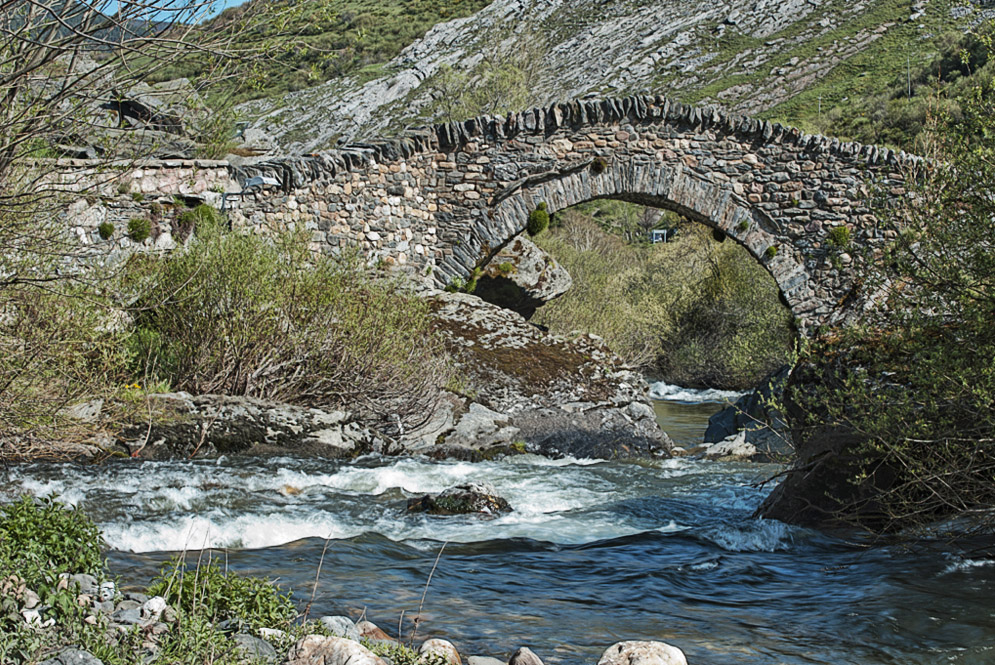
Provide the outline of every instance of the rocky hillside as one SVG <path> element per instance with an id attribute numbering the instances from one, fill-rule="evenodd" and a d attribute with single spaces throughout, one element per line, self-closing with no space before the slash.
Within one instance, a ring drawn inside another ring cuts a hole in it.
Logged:
<path id="1" fill-rule="evenodd" d="M 874 94 L 905 79 L 907 72 L 935 58 L 942 37 L 995 14 L 982 0 L 616 0 L 496 0 L 474 15 L 438 24 L 385 65 L 376 78 L 344 76 L 279 98 L 251 101 L 239 109 L 253 122 L 246 134 L 248 146 L 295 152 L 310 152 L 423 124 L 588 96 L 620 95 L 646 91 L 661 92 L 686 102 L 715 103 L 733 111 L 807 125 L 856 96 Z"/>

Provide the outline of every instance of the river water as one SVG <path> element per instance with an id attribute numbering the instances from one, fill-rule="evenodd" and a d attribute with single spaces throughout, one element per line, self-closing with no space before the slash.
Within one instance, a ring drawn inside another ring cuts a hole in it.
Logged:
<path id="1" fill-rule="evenodd" d="M 13 467 L 0 480 L 0 501 L 21 493 L 54 494 L 82 507 L 100 524 L 110 549 L 109 564 L 125 585 L 142 586 L 176 550 L 210 548 L 234 571 L 280 578 L 303 604 L 310 599 L 319 562 L 325 552 L 311 614 L 362 614 L 395 634 L 402 610 L 406 637 L 437 555 L 438 565 L 425 598 L 418 638 L 438 636 L 453 640 L 463 653 L 507 657 L 517 646 L 530 645 L 547 663 L 595 663 L 605 647 L 621 639 L 659 639 L 682 647 L 692 665 L 995 663 L 995 560 L 972 558 L 948 548 L 862 547 L 806 530 L 749 517 L 770 488 L 761 483 L 780 469 L 770 465 L 732 464 L 682 459 L 629 463 L 569 459 L 553 461 L 529 455 L 478 464 L 370 457 L 348 462 L 278 458 L 236 458 L 162 463 L 121 461 L 100 466 L 40 465 Z M 515 510 L 490 522 L 471 517 L 434 517 L 405 515 L 405 499 L 471 480 L 490 481 Z M 721 405 L 707 400 L 723 397 L 656 387 L 658 416 L 675 441 L 686 446 L 699 442 L 707 419 Z"/>

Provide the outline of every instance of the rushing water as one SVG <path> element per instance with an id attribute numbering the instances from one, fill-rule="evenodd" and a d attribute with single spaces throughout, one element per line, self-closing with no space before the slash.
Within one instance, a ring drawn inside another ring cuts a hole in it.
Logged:
<path id="1" fill-rule="evenodd" d="M 37 465 L 12 468 L 0 482 L 0 501 L 22 492 L 53 493 L 86 509 L 99 523 L 111 548 L 110 566 L 129 585 L 143 585 L 174 550 L 214 547 L 232 570 L 281 578 L 306 603 L 325 549 L 312 614 L 365 614 L 393 633 L 404 610 L 406 636 L 436 556 L 446 543 L 426 597 L 419 637 L 445 636 L 465 652 L 506 657 L 516 646 L 531 645 L 547 663 L 595 663 L 603 648 L 620 639 L 660 639 L 682 647 L 693 664 L 979 664 L 995 662 L 995 560 L 964 558 L 947 549 L 860 548 L 816 533 L 749 517 L 768 489 L 757 485 L 778 467 L 676 459 L 638 464 L 522 456 L 481 464 L 370 457 L 349 463 L 285 458 L 238 458 L 164 463 L 125 461 L 99 466 Z M 490 521 L 469 517 L 431 517 L 405 514 L 405 499 L 469 480 L 490 481 L 514 508 L 514 512 Z M 692 393 L 658 406 L 664 425 L 682 446 L 699 442 L 707 417 L 720 406 Z"/>

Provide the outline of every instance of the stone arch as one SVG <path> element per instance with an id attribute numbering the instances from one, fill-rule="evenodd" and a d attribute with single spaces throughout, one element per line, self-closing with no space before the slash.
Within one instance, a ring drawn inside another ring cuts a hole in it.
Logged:
<path id="1" fill-rule="evenodd" d="M 786 305 L 799 320 L 803 317 L 813 289 L 803 263 L 790 244 L 782 249 L 775 224 L 763 211 L 752 208 L 736 195 L 732 186 L 709 182 L 677 166 L 630 161 L 624 162 L 615 161 L 599 172 L 591 168 L 576 169 L 521 185 L 496 197 L 488 223 L 491 236 L 507 235 L 508 241 L 524 231 L 529 213 L 544 201 L 550 213 L 595 199 L 616 199 L 673 211 L 723 233 L 741 246 L 766 269 L 776 282 Z M 495 254 L 503 244 L 490 249 L 489 255 Z M 776 254 L 769 250 L 777 246 Z"/>

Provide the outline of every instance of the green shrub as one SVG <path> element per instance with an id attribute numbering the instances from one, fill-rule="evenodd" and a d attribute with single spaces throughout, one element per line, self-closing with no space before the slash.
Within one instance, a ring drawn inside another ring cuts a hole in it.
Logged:
<path id="1" fill-rule="evenodd" d="M 52 580 L 61 572 L 100 574 L 104 566 L 101 551 L 102 542 L 98 528 L 89 518 L 76 508 L 68 508 L 52 498 L 36 499 L 26 496 L 17 502 L 0 507 L 0 578 L 14 572 L 31 587 L 48 580 Z"/>
<path id="2" fill-rule="evenodd" d="M 510 262 L 501 262 L 497 267 L 498 272 L 502 275 L 505 276 L 509 275 L 515 272 L 515 265 Z"/>
<path id="3" fill-rule="evenodd" d="M 374 277 L 356 258 L 337 259 L 312 254 L 305 234 L 295 234 L 273 239 L 220 232 L 195 241 L 186 249 L 162 258 L 140 255 L 131 258 L 124 276 L 124 289 L 133 293 L 135 328 L 129 347 L 137 375 L 168 382 L 176 390 L 250 396 L 318 407 L 367 406 L 393 421 L 396 413 L 405 421 L 418 419 L 437 396 L 436 387 L 444 385 L 449 373 L 440 339 L 432 332 L 428 304 L 391 281 Z"/>
<path id="4" fill-rule="evenodd" d="M 828 232 L 827 239 L 828 242 L 831 246 L 841 250 L 849 247 L 851 239 L 851 232 L 849 228 L 843 225 L 834 227 Z"/>
<path id="5" fill-rule="evenodd" d="M 192 233 L 201 239 L 208 239 L 214 237 L 225 229 L 225 220 L 223 214 L 215 208 L 206 204 L 200 204 L 194 208 L 186 210 L 178 215 L 173 228 L 174 233 L 182 243 Z"/>
<path id="6" fill-rule="evenodd" d="M 608 167 L 608 162 L 606 158 L 602 156 L 598 156 L 592 161 L 591 168 L 592 172 L 596 174 L 600 174 L 606 171 Z"/>
<path id="7" fill-rule="evenodd" d="M 128 235 L 131 240 L 137 243 L 142 243 L 151 236 L 151 221 L 146 218 L 136 217 L 130 219 L 128 223 Z"/>
<path id="8" fill-rule="evenodd" d="M 766 248 L 764 253 L 764 257 L 768 260 L 774 258 L 778 253 L 779 249 L 776 245 L 772 245 Z"/>
<path id="9" fill-rule="evenodd" d="M 99 237 L 103 240 L 107 240 L 113 237 L 115 229 L 114 224 L 110 222 L 105 221 L 98 226 L 98 233 Z"/>
<path id="10" fill-rule="evenodd" d="M 557 216 L 563 222 L 535 240 L 573 277 L 573 285 L 567 293 L 539 309 L 532 320 L 562 335 L 576 329 L 596 333 L 627 362 L 649 374 L 683 385 L 705 385 L 735 389 L 754 387 L 767 373 L 789 362 L 794 337 L 790 312 L 780 303 L 777 285 L 760 263 L 736 243 L 714 243 L 705 225 L 684 222 L 671 242 L 652 245 L 623 241 L 628 227 L 601 210 L 595 218 L 578 205 Z M 622 209 L 618 212 L 639 219 L 644 215 L 640 207 L 624 204 L 635 210 Z M 604 231 L 599 225 L 616 230 L 618 235 Z M 612 200 L 611 211 L 622 207 Z"/>
<path id="11" fill-rule="evenodd" d="M 144 201 L 144 194 L 140 192 L 133 192 L 131 195 L 132 200 L 136 202 L 140 202 Z"/>
<path id="12" fill-rule="evenodd" d="M 285 594 L 267 580 L 225 572 L 213 561 L 200 565 L 194 569 L 188 569 L 181 560 L 175 559 L 166 564 L 147 592 L 149 596 L 160 595 L 173 607 L 189 614 L 198 613 L 214 622 L 232 621 L 242 627 L 254 630 L 263 627 L 277 628 L 286 626 L 297 617 L 295 606 L 289 593 Z"/>
<path id="13" fill-rule="evenodd" d="M 737 227 L 740 232 L 744 232 L 748 230 L 750 226 L 750 222 L 747 220 L 742 220 L 738 223 Z"/>
<path id="14" fill-rule="evenodd" d="M 544 202 L 538 204 L 537 208 L 530 213 L 528 220 L 527 231 L 530 236 L 537 236 L 548 228 L 550 219 L 547 210 L 547 206 Z"/>

